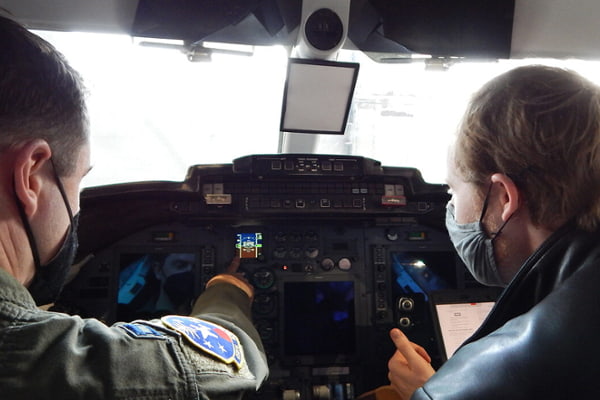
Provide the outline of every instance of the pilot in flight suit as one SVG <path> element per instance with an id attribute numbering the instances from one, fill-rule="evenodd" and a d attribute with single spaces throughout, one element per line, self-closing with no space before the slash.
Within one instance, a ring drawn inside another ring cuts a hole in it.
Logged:
<path id="1" fill-rule="evenodd" d="M 26 288 L 5 271 L 0 268 L 0 394 L 2 398 L 11 399 L 219 399 L 240 398 L 243 390 L 256 390 L 267 376 L 268 369 L 263 348 L 250 319 L 250 303 L 246 293 L 232 284 L 219 283 L 209 286 L 196 303 L 192 314 L 202 319 L 170 316 L 159 320 L 119 323 L 109 327 L 98 320 L 39 310 Z"/>
<path id="2" fill-rule="evenodd" d="M 12 20 L 0 16 L 0 399 L 145 399 L 239 399 L 245 390 L 255 391 L 267 377 L 268 367 L 260 339 L 250 319 L 252 287 L 233 273 L 217 275 L 208 282 L 205 291 L 196 302 L 191 317 L 172 315 L 149 321 L 142 320 L 108 326 L 96 319 L 87 319 L 39 309 L 36 304 L 47 304 L 55 300 L 63 285 L 77 249 L 76 231 L 79 207 L 79 188 L 82 179 L 90 168 L 89 132 L 83 85 L 79 76 L 53 47 Z"/>

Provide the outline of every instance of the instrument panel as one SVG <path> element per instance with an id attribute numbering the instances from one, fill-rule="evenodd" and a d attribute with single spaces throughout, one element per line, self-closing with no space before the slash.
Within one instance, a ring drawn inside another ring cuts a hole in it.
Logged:
<path id="1" fill-rule="evenodd" d="M 445 186 L 425 184 L 416 169 L 386 168 L 374 160 L 349 156 L 287 155 L 258 155 L 235 160 L 232 164 L 191 167 L 184 182 L 146 182 L 87 189 L 82 194 L 79 264 L 82 268 L 76 278 L 64 289 L 57 308 L 110 323 L 177 313 L 189 313 L 191 304 L 211 277 L 225 270 L 235 255 L 241 256 L 240 269 L 256 288 L 252 311 L 254 322 L 264 343 L 270 367 L 270 378 L 261 391 L 246 397 L 261 399 L 350 399 L 387 382 L 387 362 L 394 350 L 388 334 L 391 327 L 401 327 L 412 340 L 421 343 L 432 356 L 434 367 L 439 360 L 427 302 L 428 291 L 474 285 L 453 250 L 442 223 L 448 197 Z"/>

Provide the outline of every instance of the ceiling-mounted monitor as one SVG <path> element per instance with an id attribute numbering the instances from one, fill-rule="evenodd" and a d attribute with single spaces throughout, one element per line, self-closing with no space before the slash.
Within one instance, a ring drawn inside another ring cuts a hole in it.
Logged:
<path id="1" fill-rule="evenodd" d="M 348 118 L 359 69 L 359 63 L 339 62 L 321 60 L 290 58 L 288 64 L 287 77 L 284 91 L 280 130 L 284 132 L 326 134 L 344 134 Z"/>

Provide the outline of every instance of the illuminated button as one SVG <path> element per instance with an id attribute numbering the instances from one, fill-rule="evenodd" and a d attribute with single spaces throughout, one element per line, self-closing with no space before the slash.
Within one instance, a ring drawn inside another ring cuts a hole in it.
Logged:
<path id="1" fill-rule="evenodd" d="M 414 232 L 409 232 L 408 235 L 407 239 L 410 241 L 419 241 L 426 240 L 427 238 L 427 233 L 423 231 L 412 231 Z"/>
<path id="2" fill-rule="evenodd" d="M 206 204 L 211 205 L 227 205 L 232 203 L 232 199 L 231 194 L 205 194 L 204 197 Z"/>
<path id="3" fill-rule="evenodd" d="M 343 257 L 345 258 L 341 258 L 338 262 L 338 266 L 340 270 L 347 271 L 351 269 L 352 268 L 352 264 L 350 260 L 350 259 Z"/>
<path id="4" fill-rule="evenodd" d="M 152 235 L 152 240 L 156 242 L 170 242 L 175 240 L 175 232 L 169 231 L 165 231 L 167 232 L 154 232 Z"/>
<path id="5" fill-rule="evenodd" d="M 331 201 L 328 199 L 320 199 L 320 207 L 323 208 L 330 208 L 331 206 Z"/>
<path id="6" fill-rule="evenodd" d="M 382 196 L 381 199 L 381 204 L 385 206 L 406 206 L 407 202 L 406 197 L 404 196 Z"/>

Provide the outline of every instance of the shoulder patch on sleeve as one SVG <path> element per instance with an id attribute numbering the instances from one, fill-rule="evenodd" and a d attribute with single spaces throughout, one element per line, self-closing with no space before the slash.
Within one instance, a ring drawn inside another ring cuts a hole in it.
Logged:
<path id="1" fill-rule="evenodd" d="M 238 369 L 242 367 L 244 362 L 242 347 L 236 335 L 228 330 L 214 323 L 193 317 L 171 315 L 162 317 L 161 320 L 164 325 L 182 334 L 191 344 L 223 362 L 229 364 L 234 364 Z"/>
<path id="2" fill-rule="evenodd" d="M 135 338 L 146 338 L 157 339 L 155 338 L 164 339 L 164 334 L 148 325 L 140 323 L 125 323 L 123 324 L 119 324 L 118 327 L 124 330 L 129 334 Z"/>

